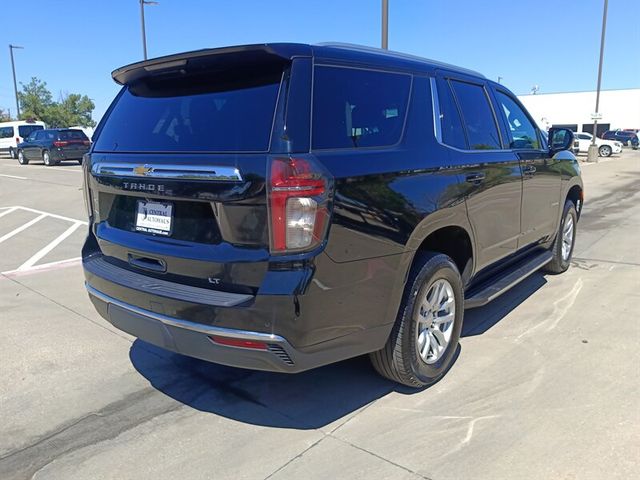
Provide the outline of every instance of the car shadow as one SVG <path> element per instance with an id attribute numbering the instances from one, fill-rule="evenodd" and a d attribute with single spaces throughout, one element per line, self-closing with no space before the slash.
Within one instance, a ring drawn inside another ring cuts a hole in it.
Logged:
<path id="1" fill-rule="evenodd" d="M 148 380 L 153 387 L 177 401 L 197 410 L 222 416 L 240 422 L 269 427 L 303 429 L 315 429 L 324 427 L 392 392 L 411 395 L 423 391 L 402 386 L 381 377 L 375 372 L 366 355 L 294 375 L 290 374 L 253 371 L 224 366 L 174 353 L 137 339 L 130 348 L 130 360 L 137 371 Z M 491 328 L 546 282 L 542 274 L 534 274 L 492 303 L 484 307 L 466 311 L 462 336 L 480 335 Z M 461 353 L 459 347 L 455 358 Z"/>
<path id="2" fill-rule="evenodd" d="M 535 292 L 547 283 L 544 275 L 539 272 L 535 272 L 508 291 L 485 306 L 477 308 L 466 310 L 461 337 L 469 337 L 483 334 L 494 326 Z"/>
<path id="3" fill-rule="evenodd" d="M 297 374 L 276 373 L 246 370 L 216 364 L 170 352 L 137 339 L 130 348 L 130 358 L 136 370 L 148 380 L 153 387 L 174 399 L 197 410 L 223 416 L 240 422 L 270 427 L 304 429 L 316 429 L 327 425 L 393 391 L 404 391 L 402 387 L 377 375 L 366 357 L 359 357 Z"/>

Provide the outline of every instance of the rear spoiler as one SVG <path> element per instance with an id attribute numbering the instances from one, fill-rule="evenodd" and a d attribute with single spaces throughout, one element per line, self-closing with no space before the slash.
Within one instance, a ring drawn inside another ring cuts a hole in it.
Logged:
<path id="1" fill-rule="evenodd" d="M 131 64 L 117 69 L 112 72 L 112 78 L 120 85 L 130 84 L 146 77 L 210 67 L 214 68 L 218 65 L 244 65 L 254 63 L 287 63 L 297 57 L 311 57 L 312 49 L 310 45 L 289 43 L 274 43 L 237 46 L 200 50 L 161 57 Z"/>

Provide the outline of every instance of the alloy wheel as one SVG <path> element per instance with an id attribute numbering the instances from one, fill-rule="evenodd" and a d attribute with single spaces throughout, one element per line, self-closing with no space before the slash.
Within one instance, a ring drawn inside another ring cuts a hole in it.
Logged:
<path id="1" fill-rule="evenodd" d="M 437 279 L 429 288 L 419 304 L 419 308 L 416 314 L 416 348 L 419 356 L 426 364 L 434 364 L 440 359 L 446 350 L 452 336 L 455 317 L 455 298 L 453 289 L 450 283 L 444 279 Z"/>
<path id="2" fill-rule="evenodd" d="M 563 229 L 562 238 L 562 257 L 563 261 L 567 261 L 570 255 L 573 243 L 574 231 L 574 220 L 572 215 L 567 215 Z"/>

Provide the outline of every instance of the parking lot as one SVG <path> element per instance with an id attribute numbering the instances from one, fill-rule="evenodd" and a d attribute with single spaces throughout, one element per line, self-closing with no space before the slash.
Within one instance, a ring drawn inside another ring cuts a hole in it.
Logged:
<path id="1" fill-rule="evenodd" d="M 0 156 L 0 419 L 0 479 L 173 479 L 177 478 L 254 479 L 396 478 L 459 479 L 573 479 L 634 478 L 640 468 L 640 349 L 640 247 L 640 151 L 625 150 L 622 155 L 583 165 L 585 201 L 572 268 L 561 276 L 535 274 L 487 307 L 466 312 L 460 356 L 445 379 L 422 392 L 401 388 L 377 376 L 365 358 L 358 358 L 293 376 L 234 369 L 176 355 L 137 340 L 114 328 L 95 313 L 84 290 L 79 256 L 86 225 L 81 186 L 81 166 L 69 164 L 48 168 L 36 163 L 25 166 Z"/>

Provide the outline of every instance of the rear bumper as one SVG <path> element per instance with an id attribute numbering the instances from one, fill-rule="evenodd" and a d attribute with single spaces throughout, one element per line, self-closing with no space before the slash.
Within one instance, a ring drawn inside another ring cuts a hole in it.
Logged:
<path id="1" fill-rule="evenodd" d="M 293 349 L 284 338 L 276 335 L 257 332 L 242 331 L 204 325 L 174 318 L 139 308 L 120 301 L 105 294 L 86 284 L 91 301 L 102 316 L 117 328 L 150 343 L 174 352 L 217 363 L 249 369 L 288 372 L 296 372 L 315 366 L 306 364 L 299 354 L 295 356 L 298 361 L 294 362 L 291 357 Z M 267 347 L 261 350 L 220 345 L 213 342 L 209 336 L 212 336 L 266 343 Z"/>

